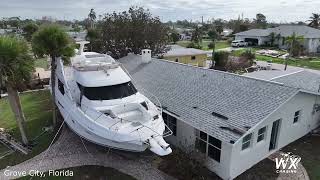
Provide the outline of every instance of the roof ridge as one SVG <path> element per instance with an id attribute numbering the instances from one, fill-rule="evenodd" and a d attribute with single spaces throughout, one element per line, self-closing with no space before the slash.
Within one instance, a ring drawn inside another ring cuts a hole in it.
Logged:
<path id="1" fill-rule="evenodd" d="M 270 79 L 270 81 L 283 77 L 295 74 L 305 71 L 304 69 L 290 73 L 278 76 Z"/>
<path id="2" fill-rule="evenodd" d="M 158 59 L 154 58 L 152 59 L 158 60 L 169 63 L 172 63 L 180 65 L 189 67 L 196 68 L 206 71 L 212 71 L 217 73 L 226 74 L 231 76 L 240 77 L 244 78 L 251 79 L 258 81 L 262 81 L 263 82 L 272 84 L 281 86 L 285 86 L 287 87 L 294 88 L 292 87 L 284 85 L 284 83 L 283 83 L 272 81 L 267 80 L 253 77 L 246 76 L 232 73 L 228 72 L 221 71 L 213 69 L 207 69 L 203 67 L 199 67 L 187 64 L 185 64 L 164 59 Z"/>

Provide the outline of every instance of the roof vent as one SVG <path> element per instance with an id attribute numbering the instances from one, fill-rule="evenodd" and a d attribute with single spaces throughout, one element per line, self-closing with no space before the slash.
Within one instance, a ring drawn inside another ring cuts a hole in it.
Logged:
<path id="1" fill-rule="evenodd" d="M 228 120 L 228 117 L 225 116 L 215 112 L 212 112 L 212 115 L 225 120 Z"/>

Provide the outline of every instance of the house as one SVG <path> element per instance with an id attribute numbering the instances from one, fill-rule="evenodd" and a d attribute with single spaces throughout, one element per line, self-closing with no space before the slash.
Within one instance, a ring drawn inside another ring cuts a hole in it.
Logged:
<path id="1" fill-rule="evenodd" d="M 224 28 L 220 35 L 222 36 L 226 36 L 224 37 L 232 35 L 233 31 L 232 29 L 228 29 Z"/>
<path id="2" fill-rule="evenodd" d="M 171 45 L 170 48 L 170 50 L 163 54 L 162 55 L 163 58 L 168 60 L 185 64 L 194 65 L 192 66 L 206 67 L 207 65 L 207 52 L 205 51 L 193 48 L 186 48 L 176 45 Z"/>
<path id="3" fill-rule="evenodd" d="M 214 70 L 195 67 L 162 59 L 151 59 L 146 63 L 141 61 L 141 56 L 131 54 L 119 60 L 135 80 L 133 82 L 140 91 L 158 105 L 158 99 L 163 109 L 163 117 L 168 127 L 172 130 L 173 134 L 165 140 L 187 152 L 194 151 L 206 156 L 206 167 L 224 179 L 233 179 L 260 161 L 264 159 L 281 148 L 298 139 L 319 126 L 320 108 L 320 94 L 316 88 L 319 84 L 320 76 L 304 72 L 281 77 L 268 81 Z"/>
<path id="4" fill-rule="evenodd" d="M 285 38 L 292 35 L 294 33 L 298 36 L 303 36 L 304 38 L 304 42 L 302 42 L 302 44 L 306 50 L 307 53 L 320 53 L 320 30 L 308 26 L 302 25 L 281 25 L 279 26 L 274 28 L 260 29 L 252 29 L 247 31 L 241 32 L 235 34 L 235 40 L 243 40 L 253 45 L 270 45 L 272 39 L 274 39 L 274 44 L 278 46 L 279 48 L 283 49 L 287 49 L 287 45 L 285 42 Z M 274 37 L 272 38 L 271 33 L 274 33 Z"/>

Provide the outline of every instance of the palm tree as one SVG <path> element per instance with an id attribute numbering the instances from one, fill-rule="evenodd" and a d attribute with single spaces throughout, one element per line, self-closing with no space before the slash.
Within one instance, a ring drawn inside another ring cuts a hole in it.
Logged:
<path id="1" fill-rule="evenodd" d="M 51 60 L 51 84 L 53 103 L 53 124 L 56 125 L 56 109 L 55 100 L 56 102 L 55 94 L 56 78 L 55 71 L 57 58 L 61 58 L 65 61 L 67 61 L 69 57 L 73 56 L 74 54 L 74 50 L 72 45 L 71 40 L 64 30 L 58 26 L 56 25 L 50 25 L 42 27 L 41 27 L 39 31 L 36 32 L 33 36 L 32 41 L 32 45 L 33 51 L 36 55 L 41 56 L 47 55 L 50 56 Z"/>
<path id="2" fill-rule="evenodd" d="M 88 16 L 88 17 L 90 21 L 90 28 L 93 29 L 94 27 L 94 22 L 96 19 L 96 13 L 95 13 L 93 8 L 92 8 L 89 13 Z"/>
<path id="3" fill-rule="evenodd" d="M 310 20 L 307 20 L 311 23 L 307 24 L 311 27 L 315 28 L 319 28 L 320 22 L 320 14 L 312 13 L 312 17 L 311 15 Z"/>
<path id="4" fill-rule="evenodd" d="M 0 74 L 7 90 L 9 103 L 14 114 L 21 136 L 23 144 L 28 144 L 28 139 L 26 133 L 25 126 L 26 120 L 22 108 L 19 95 L 17 90 L 20 84 L 31 79 L 31 73 L 34 67 L 34 62 L 33 58 L 29 54 L 29 47 L 25 41 L 16 37 L 10 36 L 0 36 Z"/>
<path id="5" fill-rule="evenodd" d="M 300 53 L 301 49 L 301 44 L 304 40 L 304 37 L 302 36 L 297 36 L 295 32 L 290 36 L 286 37 L 285 42 L 287 44 L 289 51 L 289 57 L 293 57 L 295 55 L 295 51 Z M 285 68 L 284 70 L 288 69 L 287 68 L 287 60 L 288 60 L 286 57 L 285 62 Z"/>

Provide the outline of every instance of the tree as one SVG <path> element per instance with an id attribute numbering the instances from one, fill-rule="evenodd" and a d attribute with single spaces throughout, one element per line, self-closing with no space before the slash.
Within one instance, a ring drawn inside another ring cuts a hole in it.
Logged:
<path id="1" fill-rule="evenodd" d="M 96 29 L 88 29 L 87 31 L 86 40 L 90 41 L 90 47 L 91 51 L 98 52 L 100 52 L 104 49 L 102 48 L 101 33 Z"/>
<path id="2" fill-rule="evenodd" d="M 23 34 L 27 41 L 31 41 L 32 37 L 32 36 L 39 28 L 37 24 L 33 23 L 29 23 L 23 27 L 24 34 Z"/>
<path id="3" fill-rule="evenodd" d="M 90 19 L 90 28 L 94 28 L 94 23 L 96 19 L 96 14 L 93 8 L 92 8 L 89 13 L 88 16 L 89 21 Z"/>
<path id="4" fill-rule="evenodd" d="M 116 57 L 121 57 L 126 55 L 129 50 L 137 54 L 141 53 L 141 50 L 145 48 L 151 49 L 153 54 L 163 53 L 166 49 L 166 45 L 168 44 L 169 38 L 168 36 L 169 28 L 162 23 L 158 17 L 153 17 L 151 13 L 147 10 L 141 7 L 130 7 L 128 11 L 117 13 L 106 14 L 104 18 L 97 25 L 97 29 L 101 36 L 101 42 L 102 40 L 101 48 L 105 52 L 109 52 Z"/>
<path id="5" fill-rule="evenodd" d="M 285 42 L 287 44 L 289 51 L 289 57 L 293 57 L 299 55 L 303 48 L 301 44 L 304 40 L 304 37 L 302 36 L 297 36 L 295 32 L 291 35 L 292 36 L 286 37 Z M 287 68 L 287 63 L 288 59 L 286 57 L 285 62 L 285 66 L 284 70 L 288 69 Z"/>
<path id="6" fill-rule="evenodd" d="M 217 39 L 219 35 L 217 31 L 215 29 L 211 29 L 210 31 L 209 29 L 208 35 L 210 38 L 210 39 L 214 40 L 212 39 Z"/>
<path id="7" fill-rule="evenodd" d="M 197 26 L 192 33 L 191 41 L 197 44 L 200 44 L 202 41 L 202 37 L 203 33 L 201 29 Z"/>
<path id="8" fill-rule="evenodd" d="M 215 29 L 218 34 L 219 34 L 220 36 L 223 31 L 224 30 L 222 25 L 218 25 L 214 27 L 216 28 Z"/>
<path id="9" fill-rule="evenodd" d="M 307 25 L 314 28 L 319 28 L 320 22 L 320 14 L 312 13 L 312 17 L 311 15 L 310 20 L 307 21 L 311 22 Z"/>
<path id="10" fill-rule="evenodd" d="M 175 32 L 172 32 L 170 35 L 171 40 L 175 45 L 178 40 L 179 42 L 180 37 L 179 33 Z"/>
<path id="11" fill-rule="evenodd" d="M 55 104 L 56 100 L 55 96 L 56 76 L 55 72 L 56 70 L 56 61 L 58 57 L 62 57 L 62 58 L 65 62 L 69 59 L 68 58 L 74 55 L 74 50 L 73 46 L 69 37 L 63 29 L 56 25 L 47 25 L 49 26 L 44 26 L 40 28 L 40 30 L 35 33 L 32 39 L 32 45 L 33 51 L 36 55 L 41 56 L 46 55 L 50 56 L 51 60 L 51 84 L 53 103 L 53 124 L 56 125 L 56 106 Z"/>
<path id="12" fill-rule="evenodd" d="M 27 43 L 23 40 L 16 37 L 10 36 L 0 36 L 0 75 L 5 84 L 7 90 L 9 103 L 14 114 L 21 136 L 23 144 L 28 144 L 28 139 L 26 133 L 25 125 L 26 121 L 22 108 L 18 92 L 17 90 L 19 86 L 26 81 L 30 80 L 33 69 L 34 61 L 30 55 L 29 49 Z"/>
<path id="13" fill-rule="evenodd" d="M 260 13 L 256 14 L 255 24 L 256 23 L 257 24 L 257 28 L 266 28 L 267 26 L 266 16 Z"/>

